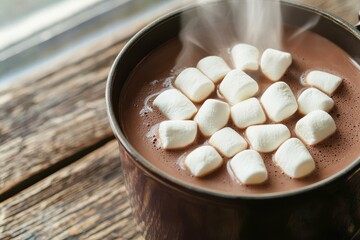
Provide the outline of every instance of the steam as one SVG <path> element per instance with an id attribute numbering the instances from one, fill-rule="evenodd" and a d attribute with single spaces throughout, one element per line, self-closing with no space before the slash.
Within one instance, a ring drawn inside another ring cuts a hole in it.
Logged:
<path id="1" fill-rule="evenodd" d="M 182 51 L 177 61 L 178 65 L 182 65 L 191 56 L 195 49 L 203 51 L 209 55 L 213 55 L 224 56 L 229 48 L 237 43 L 247 43 L 255 46 L 262 50 L 269 47 L 281 49 L 282 29 L 282 22 L 280 4 L 280 0 L 228 0 L 222 1 L 198 0 L 197 3 L 200 7 L 196 8 L 194 12 L 182 14 L 182 24 L 183 28 L 180 37 L 183 47 Z M 222 2 L 221 4 L 216 2 Z"/>
<path id="2" fill-rule="evenodd" d="M 185 67 L 188 60 L 192 58 L 194 53 L 201 51 L 208 55 L 217 55 L 226 58 L 231 47 L 238 43 L 247 43 L 256 46 L 261 52 L 268 48 L 272 48 L 282 50 L 283 40 L 283 27 L 280 0 L 197 0 L 196 3 L 199 7 L 190 13 L 184 13 L 182 17 L 182 24 L 183 28 L 180 34 L 180 39 L 183 45 L 182 51 L 177 60 L 177 68 Z M 298 29 L 288 40 L 300 40 L 302 33 L 314 27 L 318 22 L 321 17 L 317 16 Z"/>
<path id="3" fill-rule="evenodd" d="M 316 26 L 320 19 L 320 17 L 321 16 L 317 15 L 307 21 L 307 23 L 303 25 L 303 26 L 298 29 L 297 30 L 297 31 L 293 33 L 289 39 L 290 41 L 296 38 L 302 37 L 301 36 L 302 34 L 308 30 Z"/>
<path id="4" fill-rule="evenodd" d="M 221 9 L 214 7 L 213 1 L 199 0 L 197 2 L 201 7 L 196 8 L 194 12 L 188 13 L 184 13 L 182 16 L 182 24 L 183 28 L 180 34 L 180 39 L 183 44 L 183 48 L 177 62 L 180 63 L 186 62 L 186 58 L 191 57 L 195 49 L 201 50 L 211 55 L 215 55 L 222 56 L 226 50 L 236 39 L 236 33 L 232 29 L 232 23 L 226 20 L 226 16 L 228 16 L 232 13 L 227 9 Z M 209 4 L 204 4 L 209 2 Z"/>
<path id="5" fill-rule="evenodd" d="M 237 31 L 237 36 L 240 42 L 248 43 L 255 46 L 261 50 L 271 47 L 277 49 L 281 49 L 282 43 L 282 20 L 280 0 L 244 0 L 246 1 L 240 1 L 244 3 L 239 5 L 239 1 L 229 1 L 230 6 L 233 11 L 233 17 L 235 25 L 234 29 Z"/>

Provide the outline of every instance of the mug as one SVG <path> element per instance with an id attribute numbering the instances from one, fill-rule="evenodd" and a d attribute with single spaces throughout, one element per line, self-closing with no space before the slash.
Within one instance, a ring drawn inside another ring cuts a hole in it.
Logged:
<path id="1" fill-rule="evenodd" d="M 118 141 L 123 174 L 128 195 L 134 215 L 145 239 L 291 239 L 360 239 L 360 158 L 338 173 L 324 180 L 300 189 L 289 192 L 256 195 L 238 196 L 232 196 L 210 191 L 199 187 L 190 186 L 154 167 L 136 151 L 126 138 L 122 125 L 121 113 L 122 109 L 121 99 L 122 89 L 132 71 L 138 63 L 152 51 L 162 44 L 179 35 L 181 28 L 181 14 L 185 12 L 189 14 L 195 11 L 198 6 L 190 6 L 171 13 L 151 23 L 136 34 L 126 45 L 117 57 L 110 71 L 106 89 L 106 100 L 108 114 L 113 131 Z M 348 53 L 356 62 L 360 65 L 360 32 L 353 27 L 339 19 L 321 10 L 304 5 L 287 2 L 281 2 L 281 9 L 284 23 L 296 26 L 302 26 L 310 18 L 319 16 L 319 23 L 311 30 L 333 42 Z M 215 2 L 213 7 L 228 7 L 224 2 Z"/>

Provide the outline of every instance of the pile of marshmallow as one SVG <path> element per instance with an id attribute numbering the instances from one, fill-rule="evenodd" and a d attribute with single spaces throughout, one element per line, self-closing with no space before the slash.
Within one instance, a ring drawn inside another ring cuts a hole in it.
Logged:
<path id="1" fill-rule="evenodd" d="M 246 44 L 238 44 L 231 49 L 231 54 L 235 69 L 231 69 L 223 59 L 217 56 L 211 56 L 201 59 L 195 68 L 187 68 L 178 75 L 174 83 L 175 88 L 165 90 L 154 99 L 153 105 L 169 119 L 160 123 L 158 133 L 162 148 L 168 150 L 184 148 L 193 143 L 198 135 L 198 129 L 204 137 L 210 138 L 206 143 L 189 153 L 184 160 L 184 164 L 191 174 L 197 177 L 208 175 L 220 167 L 223 163 L 223 157 L 230 159 L 229 165 L 234 176 L 243 184 L 258 184 L 267 180 L 268 174 L 266 167 L 260 153 L 268 153 L 276 151 L 273 157 L 274 162 L 281 168 L 283 172 L 292 178 L 301 178 L 311 173 L 315 168 L 314 160 L 303 143 L 314 145 L 326 139 L 336 131 L 336 126 L 334 120 L 327 112 L 331 110 L 335 103 L 329 96 L 335 91 L 342 81 L 340 77 L 321 71 L 312 71 L 305 75 L 305 82 L 309 87 L 296 99 L 290 87 L 284 81 L 279 81 L 292 63 L 292 58 L 290 53 L 272 49 L 266 49 L 263 53 L 259 62 L 260 53 L 256 47 Z M 254 71 L 259 69 L 259 64 L 263 74 L 274 83 L 267 88 L 258 101 L 255 97 L 259 89 L 258 83 L 243 71 L 248 70 Z M 297 110 L 304 115 L 296 124 L 295 131 L 298 138 L 292 137 L 288 127 L 279 123 L 292 116 Z M 217 89 L 226 102 L 216 99 L 206 99 Z M 235 126 L 245 133 L 245 138 L 232 128 L 226 126 L 230 118 Z M 273 124 L 264 124 L 268 117 Z M 194 103 L 202 104 L 198 110 Z"/>

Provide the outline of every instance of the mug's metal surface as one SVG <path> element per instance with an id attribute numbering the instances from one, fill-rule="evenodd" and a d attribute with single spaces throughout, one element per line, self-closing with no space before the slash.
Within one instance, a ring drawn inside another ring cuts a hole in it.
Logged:
<path id="1" fill-rule="evenodd" d="M 152 51 L 168 40 L 177 36 L 181 28 L 180 23 L 180 16 L 182 11 L 193 11 L 192 6 L 175 12 L 156 21 L 145 28 L 130 40 L 116 59 L 110 72 L 107 84 L 106 97 L 108 112 L 112 128 L 119 142 L 124 179 L 134 214 L 139 224 L 139 228 L 147 239 L 350 239 L 357 234 L 360 228 L 360 158 L 344 170 L 330 178 L 302 189 L 290 192 L 271 194 L 232 196 L 188 185 L 156 169 L 144 159 L 128 142 L 122 130 L 121 119 L 121 104 L 121 90 L 130 73 L 140 61 Z M 320 16 L 320 21 L 312 30 L 334 42 L 346 51 L 356 62 L 360 64 L 360 34 L 355 28 L 328 14 L 316 9 L 301 5 L 283 2 L 282 7 L 285 22 L 300 27 L 308 19 L 315 16 Z M 220 1 L 217 7 L 225 7 Z"/>

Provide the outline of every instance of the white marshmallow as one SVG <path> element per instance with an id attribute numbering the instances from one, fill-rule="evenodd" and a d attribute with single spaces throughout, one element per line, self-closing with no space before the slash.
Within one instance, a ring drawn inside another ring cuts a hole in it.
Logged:
<path id="1" fill-rule="evenodd" d="M 231 50 L 231 55 L 236 69 L 243 70 L 258 70 L 259 64 L 259 50 L 255 47 L 251 45 L 245 44 L 236 44 Z"/>
<path id="2" fill-rule="evenodd" d="M 281 124 L 269 124 L 267 125 L 261 125 L 251 126 L 247 128 L 245 134 L 249 141 L 252 148 L 257 151 L 265 153 L 267 152 L 271 152 L 275 150 L 286 140 L 291 136 L 289 129 L 285 125 Z"/>
<path id="3" fill-rule="evenodd" d="M 304 145 L 299 139 L 295 138 L 291 138 L 284 142 L 279 148 L 274 155 L 274 159 L 277 164 L 284 172 L 284 173 L 293 178 L 300 178 L 305 176 L 311 173 L 315 168 L 315 163 L 312 157 L 309 152 Z"/>
<path id="4" fill-rule="evenodd" d="M 252 125 L 264 123 L 266 121 L 266 117 L 264 112 L 261 106 L 259 101 L 255 98 L 251 98 L 240 102 L 235 105 L 231 107 L 231 117 L 234 124 L 239 128 L 245 128 Z"/>
<path id="5" fill-rule="evenodd" d="M 307 74 L 305 78 L 305 82 L 312 86 L 313 86 L 321 90 L 329 95 L 333 94 L 333 93 L 338 87 L 341 83 L 342 82 L 342 78 L 332 74 L 326 72 L 320 71 L 312 71 Z"/>
<path id="6" fill-rule="evenodd" d="M 227 73 L 231 70 L 229 66 L 227 64 L 221 57 L 215 56 L 210 56 L 202 59 L 198 62 L 197 67 L 199 70 L 203 73 L 211 80 L 215 83 L 217 83 L 222 80 Z"/>
<path id="7" fill-rule="evenodd" d="M 209 144 L 216 148 L 221 154 L 227 157 L 231 157 L 235 155 L 237 153 L 247 148 L 247 143 L 243 137 L 230 127 L 226 127 L 222 129 L 213 134 L 209 140 Z"/>
<path id="8" fill-rule="evenodd" d="M 231 169 L 236 177 L 241 183 L 250 185 L 251 184 L 258 184 L 264 182 L 268 178 L 268 174 L 262 158 L 259 153 L 253 150 L 245 150 L 235 155 L 230 161 L 230 165 Z"/>
<path id="9" fill-rule="evenodd" d="M 185 147 L 194 142 L 197 134 L 197 125 L 195 121 L 187 120 L 168 120 L 160 123 L 159 130 L 159 136 L 162 148 L 167 149 L 176 149 Z"/>
<path id="10" fill-rule="evenodd" d="M 292 62 L 292 58 L 290 53 L 285 52 L 269 48 L 264 51 L 261 58 L 261 63 L 260 63 L 263 74 L 273 81 L 278 81 L 284 74 Z"/>
<path id="11" fill-rule="evenodd" d="M 201 133 L 205 136 L 210 136 L 220 129 L 224 127 L 227 123 L 229 119 L 230 112 L 229 105 L 225 102 L 213 99 L 207 99 L 203 104 L 194 118 L 194 121 L 198 123 Z"/>
<path id="12" fill-rule="evenodd" d="M 187 68 L 181 72 L 177 77 L 174 84 L 179 89 L 191 100 L 195 102 L 200 102 L 204 100 L 206 98 L 214 91 L 215 87 L 214 83 L 196 68 Z"/>
<path id="13" fill-rule="evenodd" d="M 235 104 L 239 102 L 249 98 L 255 95 L 259 88 L 257 82 L 244 72 L 240 70 L 233 70 L 228 73 L 220 84 L 219 89 L 221 93 L 230 103 Z"/>
<path id="14" fill-rule="evenodd" d="M 284 82 L 277 82 L 268 87 L 261 97 L 260 100 L 269 118 L 276 122 L 279 122 L 291 116 L 296 112 L 298 107 L 297 102 L 289 86 Z"/>
<path id="15" fill-rule="evenodd" d="M 322 141 L 331 135 L 336 131 L 336 127 L 335 122 L 331 116 L 327 112 L 320 110 L 316 110 L 311 112 L 299 120 L 296 124 L 295 128 L 295 132 L 299 138 L 300 138 L 306 143 L 310 145 L 316 144 Z"/>
<path id="16" fill-rule="evenodd" d="M 322 110 L 328 112 L 333 108 L 334 104 L 334 102 L 332 98 L 320 91 L 315 88 L 309 88 L 307 89 L 301 93 L 298 99 L 299 111 L 304 114 L 307 114 L 315 110 Z"/>
<path id="17" fill-rule="evenodd" d="M 182 120 L 189 119 L 194 116 L 197 111 L 196 106 L 185 96 L 179 91 L 175 89 L 170 89 L 163 92 L 157 96 L 153 102 L 153 105 L 157 107 L 168 119 L 175 120 Z"/>
<path id="18" fill-rule="evenodd" d="M 201 146 L 192 151 L 185 159 L 184 164 L 185 162 L 185 165 L 191 173 L 192 174 L 197 177 L 201 177 L 209 174 L 214 171 L 221 166 L 223 161 L 221 157 L 217 151 L 214 148 L 210 146 Z"/>

